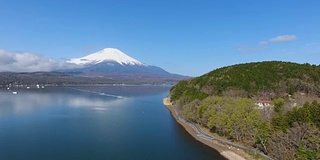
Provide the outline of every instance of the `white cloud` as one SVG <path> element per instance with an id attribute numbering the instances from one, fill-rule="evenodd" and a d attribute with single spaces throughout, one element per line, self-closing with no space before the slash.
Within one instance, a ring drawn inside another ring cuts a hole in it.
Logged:
<path id="1" fill-rule="evenodd" d="M 281 35 L 283 36 L 278 36 L 270 39 L 269 42 L 280 42 L 295 41 L 297 38 L 297 36 L 293 35 Z"/>
<path id="2" fill-rule="evenodd" d="M 298 38 L 297 37 L 296 35 L 280 35 L 282 36 L 278 36 L 270 39 L 266 41 L 262 41 L 254 47 L 240 47 L 239 46 L 238 51 L 243 52 L 255 52 L 263 50 L 269 47 L 267 46 L 271 43 L 283 42 L 294 41 Z"/>
<path id="3" fill-rule="evenodd" d="M 74 65 L 67 63 L 63 61 L 58 61 L 46 58 L 46 57 L 39 56 L 35 54 L 26 52 L 19 53 L 15 52 L 9 52 L 4 50 L 0 50 L 0 71 L 22 72 L 46 71 L 49 71 L 63 69 L 71 68 L 75 67 Z"/>

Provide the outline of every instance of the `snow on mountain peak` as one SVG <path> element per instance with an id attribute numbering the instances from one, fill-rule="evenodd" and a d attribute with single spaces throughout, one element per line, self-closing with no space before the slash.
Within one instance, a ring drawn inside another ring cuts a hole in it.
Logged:
<path id="1" fill-rule="evenodd" d="M 96 64 L 107 61 L 113 61 L 118 63 L 122 65 L 146 65 L 127 55 L 119 50 L 115 48 L 106 48 L 102 50 L 91 54 L 81 58 L 75 58 L 68 61 L 66 62 L 79 65 Z"/>

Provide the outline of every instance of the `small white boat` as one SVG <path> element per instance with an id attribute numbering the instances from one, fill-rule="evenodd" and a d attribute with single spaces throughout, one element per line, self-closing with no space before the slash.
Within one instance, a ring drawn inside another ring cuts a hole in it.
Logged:
<path id="1" fill-rule="evenodd" d="M 30 89 L 30 87 L 27 87 L 27 89 Z"/>
<path id="2" fill-rule="evenodd" d="M 13 94 L 17 94 L 19 92 L 12 92 Z"/>

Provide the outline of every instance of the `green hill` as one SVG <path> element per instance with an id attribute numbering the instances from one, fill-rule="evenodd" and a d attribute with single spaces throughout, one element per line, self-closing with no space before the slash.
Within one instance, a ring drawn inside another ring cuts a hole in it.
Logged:
<path id="1" fill-rule="evenodd" d="M 189 102 L 195 99 L 200 99 L 200 100 L 212 95 L 221 96 L 246 97 L 256 97 L 260 98 L 264 96 L 270 97 L 272 98 L 276 96 L 282 96 L 286 94 L 293 94 L 296 92 L 301 92 L 312 95 L 320 95 L 320 66 L 305 64 L 300 64 L 288 62 L 272 61 L 262 62 L 240 64 L 219 68 L 199 77 L 181 82 L 172 88 L 171 92 L 172 100 L 176 100 L 182 97 L 187 97 Z"/>

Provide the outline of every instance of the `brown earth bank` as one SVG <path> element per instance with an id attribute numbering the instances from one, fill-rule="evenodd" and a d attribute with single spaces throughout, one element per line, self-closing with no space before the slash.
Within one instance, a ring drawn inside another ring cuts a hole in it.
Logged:
<path id="1" fill-rule="evenodd" d="M 209 142 L 208 140 L 205 140 L 199 137 L 198 134 L 193 127 L 186 123 L 180 120 L 177 114 L 173 108 L 171 101 L 170 103 L 170 98 L 164 98 L 163 101 L 163 103 L 166 107 L 171 113 L 172 115 L 179 124 L 185 128 L 187 132 L 197 140 L 210 147 L 218 151 L 221 155 L 230 160 L 252 160 L 254 159 L 242 150 L 240 150 L 231 146 L 225 145 L 218 142 L 214 140 Z"/>

